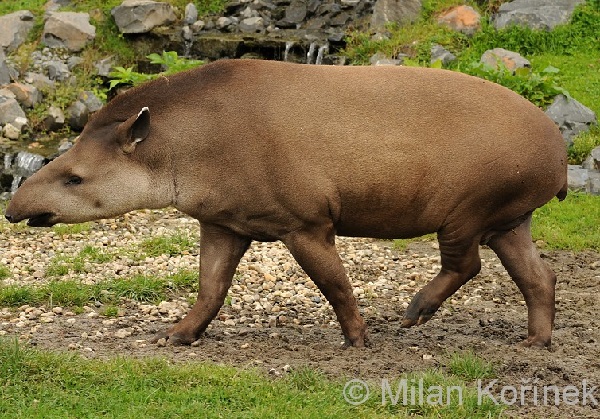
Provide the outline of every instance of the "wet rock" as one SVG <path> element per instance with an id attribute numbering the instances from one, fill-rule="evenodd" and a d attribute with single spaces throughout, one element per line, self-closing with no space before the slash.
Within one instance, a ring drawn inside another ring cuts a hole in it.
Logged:
<path id="1" fill-rule="evenodd" d="M 462 5 L 453 7 L 449 10 L 438 17 L 438 24 L 446 26 L 453 30 L 469 35 L 473 34 L 482 27 L 480 23 L 481 15 L 476 10 L 469 6 Z"/>
<path id="2" fill-rule="evenodd" d="M 38 89 L 34 86 L 30 84 L 24 83 L 20 83 L 16 82 L 8 85 L 5 87 L 9 90 L 14 94 L 16 99 L 20 105 L 27 108 L 31 108 L 42 100 L 42 96 Z"/>
<path id="3" fill-rule="evenodd" d="M 531 66 L 530 62 L 519 54 L 515 52 L 507 50 L 503 48 L 493 48 L 495 49 L 488 50 L 482 55 L 481 62 L 497 70 L 501 64 L 505 66 L 507 70 L 511 71 L 514 73 L 517 68 L 530 68 Z"/>
<path id="4" fill-rule="evenodd" d="M 551 1 L 543 0 L 514 0 L 514 1 L 503 3 L 500 7 L 497 14 L 493 16 L 493 24 L 496 29 L 501 29 L 513 25 L 527 26 L 533 29 L 545 29 L 549 30 L 560 24 L 568 22 L 574 9 L 577 5 L 585 2 L 585 0 L 555 0 Z"/>
<path id="5" fill-rule="evenodd" d="M 112 9 L 111 13 L 121 33 L 145 33 L 151 31 L 153 28 L 175 22 L 176 18 L 175 14 L 171 5 L 167 3 L 150 1 L 151 0 L 125 0 L 121 5 Z"/>
<path id="6" fill-rule="evenodd" d="M 88 13 L 64 12 L 53 12 L 48 15 L 42 36 L 43 43 L 52 48 L 66 48 L 71 51 L 80 51 L 89 42 L 95 38 L 96 29 L 89 21 L 90 17 Z"/>
<path id="7" fill-rule="evenodd" d="M 567 145 L 571 145 L 575 136 L 581 132 L 589 130 L 590 126 L 597 124 L 597 120 L 596 115 L 593 111 L 574 99 L 570 99 L 563 95 L 557 95 L 552 104 L 547 108 L 546 113 L 553 121 L 557 123 L 563 136 Z"/>
<path id="8" fill-rule="evenodd" d="M 421 0 L 377 0 L 373 9 L 373 13 L 371 19 L 371 28 L 375 29 L 382 28 L 389 22 L 395 22 L 400 23 L 415 21 L 418 17 L 422 9 L 422 4 Z"/>
<path id="9" fill-rule="evenodd" d="M 64 126 L 65 120 L 65 116 L 62 110 L 55 106 L 50 106 L 47 111 L 46 116 L 43 123 L 45 130 L 50 131 L 55 131 L 59 130 Z"/>
<path id="10" fill-rule="evenodd" d="M 430 60 L 431 64 L 441 60 L 443 65 L 446 65 L 456 60 L 456 56 L 446 49 L 440 45 L 436 44 L 431 47 L 431 58 Z"/>
<path id="11" fill-rule="evenodd" d="M 0 29 L 0 49 L 3 49 L 9 52 L 16 50 L 27 38 L 34 25 L 34 16 L 29 10 L 23 10 L 1 16 L 0 17 Z"/>

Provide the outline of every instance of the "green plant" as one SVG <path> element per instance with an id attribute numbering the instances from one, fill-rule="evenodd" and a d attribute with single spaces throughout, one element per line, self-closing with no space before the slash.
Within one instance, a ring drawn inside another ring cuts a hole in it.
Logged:
<path id="1" fill-rule="evenodd" d="M 581 164 L 590 154 L 592 150 L 600 145 L 600 127 L 596 125 L 586 132 L 580 134 L 574 139 L 573 144 L 568 148 L 569 164 Z"/>
<path id="2" fill-rule="evenodd" d="M 195 250 L 197 246 L 197 239 L 186 233 L 180 232 L 170 236 L 159 236 L 144 240 L 140 245 L 141 249 L 147 257 L 156 257 L 164 254 L 165 255 L 173 256 L 186 251 L 191 252 Z"/>
<path id="3" fill-rule="evenodd" d="M 117 306 L 113 305 L 108 305 L 104 307 L 100 310 L 100 314 L 107 317 L 118 317 L 119 315 L 119 309 Z"/>
<path id="4" fill-rule="evenodd" d="M 10 275 L 10 271 L 8 267 L 3 265 L 0 265 L 0 281 L 9 277 Z"/>
<path id="5" fill-rule="evenodd" d="M 489 378 L 493 378 L 495 374 L 494 368 L 492 364 L 471 352 L 455 352 L 450 355 L 450 359 L 447 368 L 450 373 L 459 377 L 470 381 L 478 379 Z"/>
<path id="6" fill-rule="evenodd" d="M 183 71 L 196 67 L 204 63 L 199 60 L 188 59 L 183 57 L 179 57 L 176 51 L 163 51 L 162 55 L 154 53 L 147 55 L 150 63 L 160 65 L 163 71 L 156 74 L 147 74 L 134 71 L 132 67 L 127 68 L 121 67 L 116 67 L 109 75 L 110 79 L 110 89 L 120 85 L 129 85 L 134 86 L 153 79 Z"/>
<path id="7" fill-rule="evenodd" d="M 485 63 L 477 62 L 473 62 L 466 66 L 460 66 L 459 70 L 465 73 L 479 77 L 506 87 L 516 92 L 538 106 L 543 108 L 551 103 L 556 95 L 563 94 L 570 97 L 568 92 L 557 84 L 556 74 L 560 71 L 556 67 L 548 66 L 539 73 L 529 68 L 520 68 L 513 71 L 507 69 L 505 65 L 499 62 L 496 68 L 492 67 Z"/>

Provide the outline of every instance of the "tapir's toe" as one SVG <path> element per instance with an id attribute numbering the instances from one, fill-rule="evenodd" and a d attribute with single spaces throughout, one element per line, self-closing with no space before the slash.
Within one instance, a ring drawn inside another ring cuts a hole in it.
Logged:
<path id="1" fill-rule="evenodd" d="M 194 336 L 189 336 L 185 334 L 176 332 L 174 327 L 158 333 L 150 339 L 150 343 L 156 343 L 162 339 L 166 339 L 168 343 L 174 346 L 184 346 L 189 345 L 198 339 Z"/>
<path id="2" fill-rule="evenodd" d="M 406 328 L 416 325 L 420 325 L 425 323 L 432 318 L 432 317 L 439 308 L 440 304 L 436 302 L 432 303 L 420 293 L 417 293 L 413 298 L 405 313 L 404 317 L 401 324 L 401 327 Z"/>
<path id="3" fill-rule="evenodd" d="M 544 339 L 532 336 L 531 336 L 519 343 L 519 346 L 536 349 L 546 349 L 550 350 L 551 348 L 551 340 L 549 339 Z"/>

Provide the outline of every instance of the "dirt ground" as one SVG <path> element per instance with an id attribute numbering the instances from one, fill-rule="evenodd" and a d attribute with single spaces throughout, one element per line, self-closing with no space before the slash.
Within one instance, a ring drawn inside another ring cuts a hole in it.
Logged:
<path id="1" fill-rule="evenodd" d="M 443 370 L 451 352 L 471 351 L 495 364 L 498 382 L 494 390 L 504 385 L 519 386 L 535 383 L 538 388 L 549 385 L 578 387 L 579 402 L 571 406 L 563 401 L 559 406 L 535 406 L 531 399 L 526 399 L 526 406 L 512 406 L 506 413 L 512 417 L 543 417 L 600 418 L 600 406 L 588 397 L 586 405 L 582 405 L 582 383 L 585 379 L 588 386 L 600 386 L 600 333 L 598 326 L 600 315 L 600 254 L 595 252 L 542 251 L 543 256 L 558 275 L 555 330 L 551 350 L 527 349 L 517 345 L 527 334 L 527 311 L 519 291 L 501 267 L 486 270 L 463 287 L 454 298 L 459 301 L 466 300 L 475 293 L 480 295 L 476 304 L 444 306 L 426 325 L 403 330 L 399 326 L 404 309 L 386 298 L 372 298 L 368 306 L 360 304 L 368 325 L 371 345 L 367 348 L 341 349 L 342 336 L 338 326 L 329 324 L 315 327 L 304 327 L 305 319 L 301 310 L 297 311 L 297 320 L 273 327 L 253 328 L 237 325 L 234 333 L 226 332 L 218 320 L 213 323 L 203 338 L 194 347 L 158 347 L 145 341 L 168 324 L 144 320 L 137 323 L 130 316 L 107 326 L 105 320 L 79 315 L 76 322 L 67 323 L 65 317 L 39 328 L 31 343 L 39 348 L 57 350 L 77 349 L 86 357 L 110 357 L 116 354 L 136 357 L 163 356 L 177 362 L 211 361 L 217 363 L 244 367 L 253 366 L 276 375 L 289 367 L 311 366 L 332 377 L 344 379 L 357 378 L 378 382 L 382 379 L 395 380 L 402 374 L 437 367 Z M 136 325 L 140 332 L 127 337 L 85 342 L 82 348 L 81 335 L 102 327 L 115 330 Z M 412 243 L 405 252 L 417 251 L 423 254 L 436 254 L 430 243 Z M 482 249 L 482 257 L 491 256 L 491 250 Z M 600 390 L 594 390 L 595 399 L 600 401 Z M 224 306 L 221 314 L 227 314 L 231 307 Z M 364 266 L 353 268 L 359 270 L 370 269 Z"/>

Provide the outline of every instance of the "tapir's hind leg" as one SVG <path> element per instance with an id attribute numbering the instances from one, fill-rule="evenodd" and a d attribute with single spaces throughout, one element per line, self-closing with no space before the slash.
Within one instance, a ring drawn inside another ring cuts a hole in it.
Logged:
<path id="1" fill-rule="evenodd" d="M 531 216 L 521 224 L 512 230 L 496 234 L 490 238 L 488 244 L 495 252 L 523 295 L 528 308 L 528 338 L 523 342 L 523 346 L 549 347 L 551 342 L 551 335 L 554 323 L 555 309 L 555 290 L 556 276 L 541 258 L 532 240 L 530 227 L 531 221 Z"/>
<path id="2" fill-rule="evenodd" d="M 429 320 L 445 300 L 452 295 L 464 284 L 479 273 L 481 266 L 479 254 L 479 238 L 473 237 L 466 238 L 459 237 L 457 232 L 451 232 L 441 231 L 438 235 L 441 257 L 442 268 L 438 275 L 422 288 L 413 298 L 405 313 L 401 326 L 406 327 L 423 324 Z"/>
<path id="3" fill-rule="evenodd" d="M 335 233 L 332 227 L 320 227 L 307 231 L 297 231 L 289 234 L 283 241 L 297 261 L 307 274 L 315 283 L 333 307 L 345 338 L 347 346 L 361 347 L 365 345 L 366 333 L 366 325 L 359 313 L 358 306 L 341 260 L 335 246 Z"/>
<path id="4" fill-rule="evenodd" d="M 217 314 L 223 304 L 239 261 L 249 246 L 250 240 L 218 227 L 202 225 L 200 243 L 200 286 L 197 300 L 188 314 L 179 323 L 167 330 L 154 336 L 151 342 L 155 343 L 162 338 L 168 339 L 171 344 L 182 345 L 190 344 L 199 338 L 201 334 Z"/>

